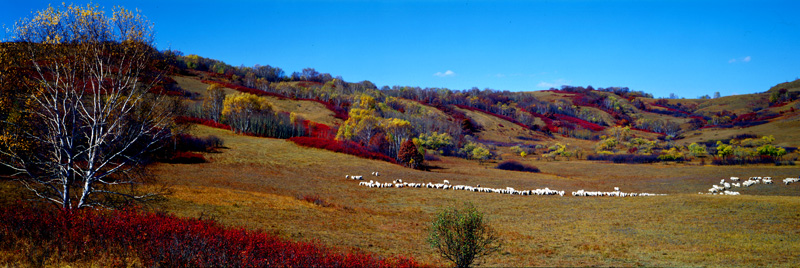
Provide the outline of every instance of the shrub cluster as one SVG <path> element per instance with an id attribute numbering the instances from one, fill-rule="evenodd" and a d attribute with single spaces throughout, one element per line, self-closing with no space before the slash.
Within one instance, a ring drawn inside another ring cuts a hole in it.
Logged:
<path id="1" fill-rule="evenodd" d="M 396 163 L 395 159 L 384 154 L 371 151 L 364 147 L 354 142 L 345 142 L 328 139 L 309 137 L 292 137 L 287 140 L 291 141 L 301 146 L 317 148 L 342 153 L 353 155 L 364 158 L 384 161 L 392 163 Z"/>
<path id="2" fill-rule="evenodd" d="M 787 165 L 793 165 L 795 161 L 791 160 L 781 160 L 780 158 L 766 155 L 762 155 L 757 157 L 715 157 L 711 160 L 713 165 L 736 165 L 759 164 L 764 164 Z"/>
<path id="3" fill-rule="evenodd" d="M 497 165 L 496 168 L 499 169 L 505 170 L 516 171 L 528 172 L 537 173 L 541 171 L 536 167 L 530 165 L 526 165 L 512 160 L 507 160 Z"/>
<path id="4" fill-rule="evenodd" d="M 81 210 L 68 212 L 50 208 L 37 208 L 20 203 L 16 206 L 4 206 L 0 208 L 0 248 L 13 251 L 20 256 L 26 256 L 33 266 L 46 265 L 48 260 L 57 259 L 64 262 L 106 261 L 107 265 L 122 266 L 132 258 L 139 261 L 146 267 L 415 267 L 419 265 L 412 259 L 400 257 L 386 259 L 360 252 L 340 253 L 314 243 L 290 241 L 265 232 L 226 228 L 210 220 L 184 219 L 157 213 L 145 213 L 134 209 L 117 211 Z"/>
<path id="5" fill-rule="evenodd" d="M 591 155 L 587 156 L 587 160 L 600 161 L 610 161 L 614 163 L 639 164 L 660 162 L 661 160 L 655 155 L 648 155 L 626 154 L 600 154 L 598 155 Z"/>
<path id="6" fill-rule="evenodd" d="M 176 151 L 210 152 L 214 149 L 223 146 L 223 141 L 218 137 L 212 135 L 204 138 L 198 137 L 188 134 L 179 134 L 175 136 L 175 145 L 174 147 Z"/>

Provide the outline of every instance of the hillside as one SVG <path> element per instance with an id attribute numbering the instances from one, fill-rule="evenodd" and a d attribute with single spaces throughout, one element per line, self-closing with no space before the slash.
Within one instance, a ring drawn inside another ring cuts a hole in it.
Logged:
<path id="1" fill-rule="evenodd" d="M 303 241 L 319 241 L 327 245 L 358 248 L 378 254 L 411 256 L 420 261 L 436 266 L 445 265 L 424 245 L 426 237 L 425 229 L 432 213 L 442 206 L 470 200 L 489 213 L 491 221 L 505 239 L 505 253 L 489 258 L 484 265 L 490 266 L 529 265 L 533 266 L 640 265 L 648 266 L 709 264 L 727 258 L 726 265 L 745 266 L 769 263 L 775 266 L 791 266 L 796 244 L 781 242 L 800 239 L 797 234 L 784 232 L 798 221 L 793 208 L 798 207 L 796 185 L 760 185 L 740 190 L 744 196 L 724 197 L 695 194 L 724 177 L 768 175 L 778 178 L 795 175 L 797 168 L 768 166 L 750 167 L 691 166 L 660 164 L 646 167 L 581 161 L 538 161 L 516 157 L 519 161 L 536 164 L 543 173 L 529 173 L 498 170 L 461 158 L 445 157 L 430 164 L 441 167 L 433 172 L 418 171 L 387 163 L 297 146 L 288 141 L 236 135 L 228 131 L 199 126 L 192 133 L 198 136 L 214 135 L 223 139 L 227 148 L 218 153 L 207 154 L 210 163 L 190 165 L 159 164 L 154 172 L 172 187 L 174 193 L 164 205 L 166 210 L 177 215 L 211 217 L 231 226 L 273 230 L 282 236 Z M 524 189 L 548 188 L 567 191 L 620 188 L 626 191 L 664 193 L 669 196 L 657 197 L 583 199 L 574 197 L 542 196 L 515 196 L 447 190 L 397 188 L 383 189 L 359 187 L 358 182 L 343 178 L 347 175 L 365 175 L 366 179 L 387 182 L 398 179 L 408 182 L 440 182 L 445 179 L 457 184 Z M 730 258 L 730 253 L 742 250 L 763 256 L 758 258 Z M 738 239 L 729 240 L 731 223 L 739 228 L 759 231 L 737 233 Z M 776 220 L 765 227 L 761 214 L 766 208 Z M 310 196 L 324 205 L 315 205 L 303 200 Z M 617 236 L 613 243 L 597 237 Z M 380 171 L 380 177 L 366 176 L 373 171 Z"/>

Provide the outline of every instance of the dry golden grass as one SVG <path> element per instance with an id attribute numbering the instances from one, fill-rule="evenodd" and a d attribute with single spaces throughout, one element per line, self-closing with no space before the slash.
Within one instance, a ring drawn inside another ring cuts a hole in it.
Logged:
<path id="1" fill-rule="evenodd" d="M 162 207 L 176 215 L 212 217 L 228 225 L 267 230 L 298 240 L 316 240 L 328 245 L 347 248 L 353 247 L 385 255 L 405 255 L 435 265 L 446 265 L 426 245 L 426 226 L 437 209 L 464 201 L 474 202 L 506 239 L 502 253 L 487 259 L 486 266 L 688 266 L 743 267 L 762 266 L 793 267 L 800 261 L 795 253 L 800 249 L 800 234 L 796 227 L 800 222 L 800 185 L 758 185 L 741 190 L 743 196 L 713 196 L 696 194 L 727 177 L 770 176 L 780 178 L 797 175 L 797 167 L 754 166 L 742 167 L 691 166 L 670 164 L 626 165 L 579 161 L 548 162 L 518 159 L 541 169 L 543 173 L 523 173 L 492 169 L 494 163 L 479 165 L 475 161 L 446 157 L 432 163 L 440 168 L 430 172 L 412 170 L 395 165 L 316 149 L 303 148 L 283 140 L 236 136 L 227 131 L 198 126 L 194 131 L 200 136 L 212 134 L 222 138 L 229 149 L 223 149 L 221 153 L 205 155 L 213 162 L 193 165 L 158 164 L 154 172 L 175 192 Z M 560 190 L 611 190 L 617 186 L 628 192 L 668 193 L 668 196 L 628 198 L 589 198 L 541 196 L 514 196 L 429 189 L 382 189 L 359 187 L 357 181 L 345 180 L 344 175 L 367 175 L 379 170 L 381 177 L 365 176 L 366 180 L 390 181 L 399 178 L 409 182 L 439 182 L 446 178 L 455 184 L 531 189 L 547 187 Z M 317 195 L 332 206 L 317 206 L 296 198 L 303 195 Z"/>
<path id="2" fill-rule="evenodd" d="M 503 142 L 529 143 L 528 141 L 522 140 L 516 137 L 526 137 L 540 139 L 544 139 L 545 137 L 533 131 L 524 128 L 516 124 L 489 114 L 458 108 L 454 108 L 458 111 L 465 113 L 470 118 L 483 127 L 483 130 L 476 134 L 479 139 Z"/>
<path id="3" fill-rule="evenodd" d="M 787 118 L 780 118 L 768 123 L 756 126 L 745 128 L 736 127 L 736 128 L 717 129 L 715 128 L 690 131 L 683 134 L 686 138 L 676 141 L 681 145 L 687 145 L 693 142 L 699 142 L 711 140 L 720 140 L 729 138 L 739 134 L 747 133 L 761 136 L 772 135 L 775 137 L 775 144 L 778 146 L 800 147 L 800 116 L 795 115 Z"/>
<path id="4" fill-rule="evenodd" d="M 720 98 L 707 100 L 698 106 L 696 113 L 710 115 L 724 110 L 739 114 L 745 114 L 753 111 L 753 109 L 759 105 L 767 104 L 769 100 L 769 94 L 758 94 L 736 95 L 721 97 Z"/>

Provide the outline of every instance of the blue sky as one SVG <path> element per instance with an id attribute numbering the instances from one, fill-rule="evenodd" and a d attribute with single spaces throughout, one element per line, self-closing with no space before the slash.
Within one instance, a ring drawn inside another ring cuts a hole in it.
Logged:
<path id="1" fill-rule="evenodd" d="M 308 67 L 354 82 L 369 80 L 378 85 L 398 85 L 468 89 L 473 87 L 517 91 L 541 90 L 566 84 L 598 87 L 625 86 L 664 97 L 671 93 L 691 98 L 720 91 L 722 95 L 762 92 L 775 84 L 800 79 L 800 22 L 797 18 L 800 1 L 416 1 L 93 1 L 109 10 L 116 5 L 139 9 L 155 24 L 159 49 L 170 48 L 224 61 L 235 66 L 260 64 L 280 67 L 289 73 Z M 3 1 L 0 16 L 0 23 L 8 27 L 32 11 L 47 8 L 48 1 Z"/>

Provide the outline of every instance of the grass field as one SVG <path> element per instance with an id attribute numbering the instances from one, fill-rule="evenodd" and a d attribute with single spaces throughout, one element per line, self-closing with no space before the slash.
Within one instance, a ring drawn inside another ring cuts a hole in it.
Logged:
<path id="1" fill-rule="evenodd" d="M 474 161 L 445 157 L 430 164 L 440 167 L 432 172 L 416 171 L 392 164 L 314 149 L 303 148 L 284 140 L 232 135 L 227 131 L 198 126 L 194 131 L 196 135 L 216 135 L 224 140 L 227 148 L 220 153 L 206 154 L 211 163 L 188 165 L 158 163 L 153 173 L 171 187 L 173 194 L 159 206 L 176 215 L 214 218 L 228 225 L 267 230 L 293 239 L 315 241 L 343 248 L 356 248 L 384 255 L 405 255 L 433 265 L 445 265 L 426 244 L 426 227 L 437 209 L 464 201 L 473 202 L 483 211 L 505 240 L 501 253 L 486 259 L 485 266 L 679 266 L 746 267 L 759 266 L 794 267 L 800 260 L 796 253 L 800 248 L 800 183 L 786 186 L 779 182 L 784 177 L 796 177 L 800 171 L 797 167 L 755 166 L 736 166 L 728 167 L 670 164 L 636 165 L 609 164 L 585 161 L 560 161 L 548 162 L 519 159 L 542 169 L 542 173 L 522 173 L 493 169 L 493 163 L 479 165 Z M 409 182 L 439 182 L 446 178 L 453 183 L 522 189 L 549 188 L 571 192 L 579 189 L 611 191 L 616 185 L 626 192 L 666 193 L 668 196 L 627 198 L 588 198 L 548 196 L 518 196 L 429 189 L 380 189 L 359 187 L 357 182 L 345 179 L 343 175 L 367 175 L 379 170 L 381 177 L 365 176 L 367 180 L 391 181 L 399 178 Z M 720 196 L 698 195 L 720 180 L 731 176 L 773 176 L 778 183 L 741 189 L 742 196 Z M 301 200 L 303 196 L 317 196 L 327 206 L 320 206 Z"/>

